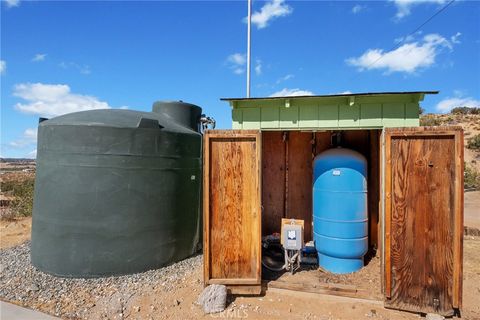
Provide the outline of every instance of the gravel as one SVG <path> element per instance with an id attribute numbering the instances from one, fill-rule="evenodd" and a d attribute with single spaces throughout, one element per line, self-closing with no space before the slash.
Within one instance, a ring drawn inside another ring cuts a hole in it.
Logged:
<path id="1" fill-rule="evenodd" d="M 196 269 L 200 268 L 203 262 L 201 254 L 163 268 L 142 273 L 124 276 L 89 279 L 83 279 L 61 278 L 52 276 L 35 269 L 30 262 L 30 241 L 18 246 L 0 251 L 0 299 L 21 304 L 34 309 L 38 309 L 63 318 L 70 318 L 74 319 L 85 318 L 91 308 L 95 307 L 96 303 L 106 299 L 112 303 L 106 304 L 115 310 L 105 310 L 106 315 L 114 313 L 122 315 L 126 305 L 138 289 L 148 287 L 165 292 L 174 292 L 183 280 Z"/>

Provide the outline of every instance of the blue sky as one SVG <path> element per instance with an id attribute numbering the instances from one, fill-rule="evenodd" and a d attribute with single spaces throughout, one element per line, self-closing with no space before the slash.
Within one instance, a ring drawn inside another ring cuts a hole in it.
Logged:
<path id="1" fill-rule="evenodd" d="M 155 100 L 183 100 L 202 106 L 206 114 L 215 118 L 219 128 L 230 128 L 230 109 L 227 103 L 219 101 L 219 97 L 244 97 L 245 93 L 246 11 L 246 1 L 178 2 L 150 1 L 143 2 L 41 1 L 1 0 L 1 157 L 31 157 L 35 155 L 38 116 L 51 117 L 69 112 L 99 108 L 125 108 L 149 111 Z M 409 0 L 375 1 L 270 1 L 253 1 L 252 60 L 252 96 L 422 90 L 441 90 L 439 95 L 426 97 L 423 106 L 429 112 L 445 112 L 457 105 L 480 106 L 480 1 L 455 1 L 413 35 L 409 34 L 449 2 L 445 0 L 413 1 Z"/>

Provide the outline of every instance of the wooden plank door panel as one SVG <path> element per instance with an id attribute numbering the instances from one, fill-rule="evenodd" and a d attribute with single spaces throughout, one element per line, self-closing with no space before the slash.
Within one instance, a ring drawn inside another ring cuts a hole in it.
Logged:
<path id="1" fill-rule="evenodd" d="M 252 293 L 253 285 L 260 289 L 261 279 L 261 230 L 260 157 L 261 153 L 260 140 L 260 132 L 254 131 L 215 130 L 206 132 L 204 140 L 204 246 L 205 284 L 226 284 L 232 293 Z"/>
<path id="2" fill-rule="evenodd" d="M 463 230 L 462 194 L 463 190 L 463 138 L 461 128 L 423 128 L 385 129 L 386 164 L 385 259 L 385 290 L 387 307 L 418 312 L 433 312 L 449 315 L 461 305 L 461 258 Z"/>

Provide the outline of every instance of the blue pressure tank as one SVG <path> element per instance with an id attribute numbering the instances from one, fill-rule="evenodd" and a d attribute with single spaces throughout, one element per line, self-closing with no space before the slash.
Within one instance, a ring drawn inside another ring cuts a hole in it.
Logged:
<path id="1" fill-rule="evenodd" d="M 327 150 L 315 157 L 313 165 L 313 224 L 315 246 L 318 252 L 319 266 L 333 273 L 350 273 L 363 268 L 363 258 L 368 248 L 368 222 L 367 199 L 367 162 L 364 156 L 353 150 L 341 148 Z"/>

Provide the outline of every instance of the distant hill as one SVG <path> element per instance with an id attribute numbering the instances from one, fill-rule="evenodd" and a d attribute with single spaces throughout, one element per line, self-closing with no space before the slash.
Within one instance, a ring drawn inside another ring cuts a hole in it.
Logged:
<path id="1" fill-rule="evenodd" d="M 31 164 L 36 162 L 36 160 L 35 159 L 21 158 L 0 158 L 0 163 L 6 163 L 23 164 Z"/>

